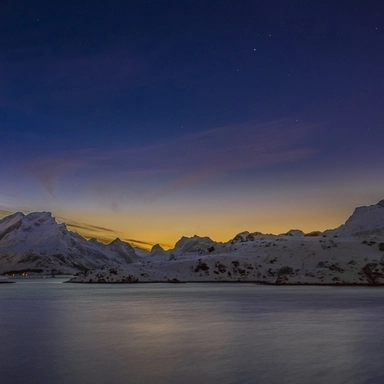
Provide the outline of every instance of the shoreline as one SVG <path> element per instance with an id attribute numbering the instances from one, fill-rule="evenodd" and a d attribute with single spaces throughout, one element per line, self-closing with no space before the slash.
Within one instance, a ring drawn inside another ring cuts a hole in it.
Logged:
<path id="1" fill-rule="evenodd" d="M 379 284 L 353 283 L 337 283 L 333 284 L 327 283 L 324 284 L 320 283 L 283 283 L 285 284 L 277 283 L 273 283 L 257 281 L 183 281 L 175 283 L 175 282 L 164 281 L 128 282 L 99 282 L 69 281 L 65 281 L 62 283 L 79 284 L 88 284 L 95 285 L 93 284 L 104 285 L 129 285 L 152 284 L 164 284 L 177 285 L 182 284 L 182 285 L 190 283 L 191 284 L 218 284 L 222 283 L 227 284 L 252 284 L 256 285 L 277 286 L 313 286 L 336 287 L 356 287 L 354 286 L 363 287 L 384 287 L 384 284 Z"/>

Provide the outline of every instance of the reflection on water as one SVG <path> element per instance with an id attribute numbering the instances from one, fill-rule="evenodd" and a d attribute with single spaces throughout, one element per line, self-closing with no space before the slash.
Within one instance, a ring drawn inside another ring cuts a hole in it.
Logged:
<path id="1" fill-rule="evenodd" d="M 384 383 L 382 367 L 384 332 L 381 323 L 384 316 L 384 289 L 325 287 L 272 287 L 247 284 L 189 284 L 177 285 L 157 284 L 135 285 L 87 285 L 61 284 L 61 279 L 38 281 L 24 281 L 0 286 L 0 381 L 7 384 L 30 383 L 50 384 L 95 383 L 154 383 L 158 384 L 207 383 L 341 383 Z"/>

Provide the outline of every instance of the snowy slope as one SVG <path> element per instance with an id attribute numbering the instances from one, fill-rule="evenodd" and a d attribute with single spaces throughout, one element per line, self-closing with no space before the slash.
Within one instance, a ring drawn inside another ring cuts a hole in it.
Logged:
<path id="1" fill-rule="evenodd" d="M 137 255 L 141 257 L 145 257 L 149 255 L 150 251 L 147 250 L 142 248 L 137 247 L 133 247 L 134 250 L 136 254 Z"/>
<path id="2" fill-rule="evenodd" d="M 175 258 L 152 261 L 148 258 L 140 263 L 135 263 L 128 266 L 115 269 L 111 275 L 108 270 L 98 271 L 90 271 L 86 274 L 75 277 L 72 281 L 83 282 L 129 282 L 149 282 L 154 281 L 163 282 L 220 281 L 225 282 L 244 281 L 277 284 L 369 284 L 369 277 L 373 274 L 377 275 L 377 282 L 384 282 L 383 261 L 384 252 L 379 249 L 380 243 L 372 241 L 363 243 L 359 238 L 331 238 L 321 237 L 316 239 L 308 237 L 297 238 L 290 236 L 267 236 L 241 243 L 218 245 L 216 251 L 192 252 L 180 255 Z M 366 273 L 362 272 L 366 267 Z"/>
<path id="3" fill-rule="evenodd" d="M 76 233 L 67 230 L 65 224 L 58 224 L 49 212 L 37 212 L 26 215 L 18 212 L 0 220 L 0 273 L 12 270 L 35 269 L 41 269 L 45 272 L 55 269 L 59 272 L 70 273 L 86 269 L 100 267 L 107 265 L 119 265 L 131 263 L 138 258 L 132 247 L 118 239 L 107 245 L 100 243 L 96 239 L 87 240 Z"/>

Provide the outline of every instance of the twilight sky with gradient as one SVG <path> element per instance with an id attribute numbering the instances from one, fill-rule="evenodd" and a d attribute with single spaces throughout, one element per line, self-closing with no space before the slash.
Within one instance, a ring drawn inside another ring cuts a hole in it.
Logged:
<path id="1" fill-rule="evenodd" d="M 227 240 L 243 230 L 279 233 L 296 227 L 306 231 L 336 227 L 345 221 L 355 206 L 373 204 L 384 198 L 384 22 L 384 3 L 378 0 L 364 1 L 212 0 L 78 1 L 5 0 L 0 7 L 0 217 L 16 211 L 48 211 L 80 234 L 109 241 L 116 237 L 149 247 L 156 242 L 170 247 L 183 235 L 206 235 L 216 240 Z"/>

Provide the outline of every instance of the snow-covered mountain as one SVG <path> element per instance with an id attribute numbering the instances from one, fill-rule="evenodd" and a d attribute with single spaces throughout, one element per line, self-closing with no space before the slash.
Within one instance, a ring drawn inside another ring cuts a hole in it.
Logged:
<path id="1" fill-rule="evenodd" d="M 134 250 L 129 244 L 117 239 L 109 244 L 103 244 L 94 239 L 87 240 L 76 233 L 68 230 L 65 224 L 58 224 L 49 212 L 37 212 L 24 215 L 21 211 L 0 220 L 0 273 L 11 271 L 33 269 L 48 273 L 53 269 L 60 273 L 73 273 L 77 271 L 107 266 L 126 265 L 139 259 Z"/>
<path id="2" fill-rule="evenodd" d="M 57 224 L 51 214 L 44 212 L 27 214 L 17 213 L 0 220 L 0 272 L 27 269 L 41 269 L 46 273 L 54 269 L 61 272 L 85 271 L 77 273 L 71 282 L 119 282 L 123 283 L 142 282 L 189 282 L 193 281 L 226 282 L 238 281 L 271 284 L 360 284 L 367 285 L 384 284 L 384 199 L 377 204 L 370 206 L 357 208 L 348 220 L 341 227 L 323 232 L 315 231 L 307 234 L 297 229 L 278 235 L 264 234 L 260 232 L 242 232 L 226 243 L 216 242 L 207 237 L 183 237 L 178 241 L 173 249 L 165 251 L 160 245 L 155 245 L 150 252 L 145 251 L 139 256 L 129 244 L 117 239 L 109 244 L 103 244 L 94 239 L 86 240 L 76 233 L 68 231 L 65 224 Z"/>
<path id="3" fill-rule="evenodd" d="M 359 237 L 363 237 L 375 235 L 384 236 L 384 200 L 382 200 L 375 205 L 358 207 L 344 224 L 337 228 L 326 232 L 327 233 L 339 236 L 348 237 L 346 236 Z"/>
<path id="4" fill-rule="evenodd" d="M 296 229 L 277 236 L 258 232 L 242 232 L 226 243 L 217 243 L 206 237 L 183 237 L 176 244 L 174 250 L 162 251 L 157 247 L 140 262 L 110 270 L 93 270 L 74 277 L 71 282 L 120 282 L 124 283 L 141 282 L 190 282 L 194 281 L 219 282 L 253 282 L 269 284 L 354 284 L 369 285 L 384 284 L 384 200 L 375 205 L 357 208 L 351 217 L 341 227 L 323 232 L 316 231 L 306 234 Z"/>

